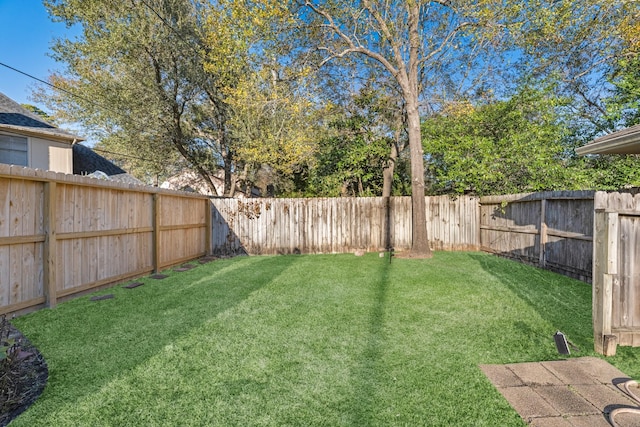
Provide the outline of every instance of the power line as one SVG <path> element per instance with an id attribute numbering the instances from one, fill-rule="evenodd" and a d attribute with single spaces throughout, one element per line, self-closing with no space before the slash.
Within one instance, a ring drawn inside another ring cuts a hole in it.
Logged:
<path id="1" fill-rule="evenodd" d="M 94 105 L 103 108 L 103 107 L 93 101 L 72 92 L 63 88 L 61 88 L 49 82 L 34 76 L 30 74 L 11 66 L 4 63 L 0 62 L 0 65 L 5 67 L 11 70 L 37 81 L 57 90 L 68 94 L 79 99 L 81 99 Z"/>
<path id="2" fill-rule="evenodd" d="M 30 74 L 14 67 L 8 65 L 4 63 L 0 62 L 0 66 L 3 66 L 13 71 L 23 75 L 41 83 L 45 84 L 54 89 L 65 93 L 71 96 L 76 98 L 81 99 L 97 107 L 102 108 L 108 111 L 115 112 L 115 111 L 100 104 L 79 95 L 68 90 L 59 87 L 51 83 Z M 113 152 L 97 148 L 92 148 L 93 151 L 97 151 L 119 156 L 126 157 L 138 160 L 147 161 L 154 161 L 150 159 L 119 153 Z M 137 130 L 142 132 L 144 127 Z M 142 122 L 137 124 L 142 125 Z"/>

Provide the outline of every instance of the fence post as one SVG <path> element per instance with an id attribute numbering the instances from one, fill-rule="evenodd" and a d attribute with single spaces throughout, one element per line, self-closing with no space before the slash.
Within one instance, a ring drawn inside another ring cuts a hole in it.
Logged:
<path id="1" fill-rule="evenodd" d="M 612 332 L 613 300 L 613 289 L 618 280 L 617 270 L 618 264 L 618 230 L 619 226 L 618 213 L 614 212 L 607 212 L 602 209 L 597 209 L 595 213 L 594 230 L 593 282 L 592 291 L 594 342 L 594 348 L 596 352 L 610 356 L 615 355 L 615 347 L 605 343 L 605 338 L 610 344 Z"/>
<path id="2" fill-rule="evenodd" d="M 160 242 L 160 195 L 157 193 L 153 193 L 152 214 L 152 225 L 153 229 L 152 246 L 152 257 L 153 273 L 158 273 L 160 266 L 160 250 L 159 246 Z"/>
<path id="3" fill-rule="evenodd" d="M 56 209 L 56 199 L 57 186 L 56 182 L 52 181 L 44 183 L 44 228 L 45 238 L 43 252 L 44 256 L 43 275 L 43 289 L 46 300 L 46 306 L 54 309 L 57 303 L 56 284 L 56 261 L 57 253 L 56 220 L 57 216 Z"/>
<path id="4" fill-rule="evenodd" d="M 209 257 L 212 253 L 212 205 L 211 200 L 207 198 L 205 201 L 205 220 L 206 224 L 205 239 L 205 255 Z"/>
<path id="5" fill-rule="evenodd" d="M 540 229 L 539 254 L 539 266 L 545 269 L 546 265 L 546 246 L 548 239 L 546 219 L 546 203 L 547 201 L 544 197 L 541 201 L 540 224 L 539 231 Z"/>

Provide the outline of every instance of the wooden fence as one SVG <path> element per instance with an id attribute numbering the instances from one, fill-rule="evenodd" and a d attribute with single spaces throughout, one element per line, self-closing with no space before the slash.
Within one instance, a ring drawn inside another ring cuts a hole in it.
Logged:
<path id="1" fill-rule="evenodd" d="M 592 276 L 593 244 L 593 217 L 594 191 L 556 191 L 503 196 L 481 197 L 480 202 L 481 206 L 480 222 L 482 250 L 512 258 L 589 282 Z"/>
<path id="2" fill-rule="evenodd" d="M 251 254 L 327 253 L 340 253 L 358 250 L 377 251 L 391 248 L 403 250 L 411 247 L 411 201 L 409 197 L 369 198 L 274 199 L 214 199 L 212 226 L 214 231 L 212 250 L 214 254 L 244 253 Z M 428 230 L 431 247 L 436 250 L 478 250 L 480 246 L 478 222 L 479 207 L 477 198 L 461 197 L 454 199 L 447 196 L 426 197 Z"/>
<path id="3" fill-rule="evenodd" d="M 277 199 L 216 199 L 148 187 L 139 187 L 0 164 L 0 314 L 56 304 L 59 299 L 164 268 L 210 253 L 225 255 L 238 254 L 335 253 L 356 251 L 405 250 L 411 246 L 411 203 L 409 197 L 375 198 Z M 432 250 L 484 250 L 550 269 L 588 281 L 593 277 L 593 318 L 596 351 L 607 354 L 615 353 L 616 344 L 640 346 L 640 195 L 597 192 L 546 192 L 517 195 L 484 197 L 426 197 L 428 233 Z"/>
<path id="4" fill-rule="evenodd" d="M 593 323 L 595 350 L 606 355 L 615 355 L 617 344 L 636 347 L 640 346 L 640 194 L 597 192 L 595 196 L 595 229 L 593 295 Z"/>
<path id="5" fill-rule="evenodd" d="M 210 204 L 208 198 L 149 187 L 133 186 L 77 176 L 60 174 L 0 164 L 0 313 L 8 313 L 45 305 L 54 307 L 58 299 L 161 269 L 205 254 L 210 244 Z"/>

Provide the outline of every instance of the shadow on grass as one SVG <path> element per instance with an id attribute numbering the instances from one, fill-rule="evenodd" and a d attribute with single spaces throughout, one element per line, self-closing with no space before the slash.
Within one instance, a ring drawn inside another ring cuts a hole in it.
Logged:
<path id="1" fill-rule="evenodd" d="M 386 371 L 382 363 L 383 344 L 385 340 L 384 332 L 385 316 L 385 311 L 389 286 L 391 264 L 387 258 L 381 261 L 377 276 L 378 280 L 373 286 L 372 305 L 369 317 L 369 327 L 367 331 L 366 345 L 361 355 L 361 362 L 353 374 L 354 379 L 354 401 L 359 402 L 355 406 L 350 425 L 359 426 L 375 425 L 375 410 L 379 407 L 376 401 L 377 384 L 379 384 L 381 375 Z"/>
<path id="2" fill-rule="evenodd" d="M 57 408 L 84 397 L 139 366 L 164 348 L 225 311 L 237 306 L 254 292 L 268 285 L 296 261 L 297 257 L 281 257 L 275 263 L 273 258 L 250 258 L 246 257 L 214 262 L 183 273 L 173 273 L 169 278 L 159 281 L 147 278 L 142 280 L 146 285 L 130 290 L 117 286 L 100 293 L 113 293 L 116 298 L 92 303 L 87 297 L 70 301 L 53 310 L 44 310 L 15 320 L 16 325 L 42 352 L 49 365 L 50 378 L 47 387 L 33 409 Z"/>
<path id="3" fill-rule="evenodd" d="M 552 342 L 552 337 L 556 330 L 564 332 L 571 341 L 581 350 L 578 355 L 592 354 L 593 344 L 591 313 L 591 285 L 551 272 L 494 256 L 483 254 L 469 254 L 470 258 L 478 262 L 482 269 L 497 279 L 518 297 L 525 302 L 543 319 L 553 326 L 549 331 L 548 341 Z M 525 319 L 515 322 L 514 328 L 522 331 L 525 336 L 530 332 Z"/>

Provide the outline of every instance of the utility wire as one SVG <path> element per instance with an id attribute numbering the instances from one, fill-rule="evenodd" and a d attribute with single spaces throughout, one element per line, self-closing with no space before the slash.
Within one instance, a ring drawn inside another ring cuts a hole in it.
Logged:
<path id="1" fill-rule="evenodd" d="M 94 105 L 103 108 L 102 106 L 80 95 L 78 95 L 68 90 L 59 87 L 49 82 L 39 78 L 4 63 L 0 62 L 0 66 L 3 66 L 11 70 L 28 77 L 39 82 L 44 84 L 57 90 L 68 94 L 79 99 L 81 99 Z"/>
<path id="2" fill-rule="evenodd" d="M 86 102 L 99 108 L 116 113 L 116 111 L 112 109 L 87 98 L 53 84 L 7 64 L 0 62 L 0 65 L 50 87 L 54 89 Z M 207 60 L 206 56 L 188 41 L 155 9 L 145 0 L 140 0 L 140 2 L 150 10 L 160 21 L 164 25 L 169 29 L 185 44 L 202 59 L 205 61 Z M 152 160 L 130 155 L 110 151 L 106 150 L 93 148 L 94 151 L 145 161 L 152 161 Z M 198 47 L 207 48 L 199 43 L 198 42 Z M 140 130 L 144 129 L 144 125 Z M 143 123 L 137 123 L 141 125 Z"/>
<path id="3" fill-rule="evenodd" d="M 70 91 L 59 87 L 51 83 L 30 74 L 21 70 L 1 62 L 0 61 L 0 66 L 3 66 L 13 71 L 23 75 L 41 83 L 45 84 L 50 87 L 54 89 L 65 93 L 71 96 L 85 101 L 97 107 L 104 109 L 108 111 L 115 112 L 114 110 L 106 107 L 102 105 Z M 126 157 L 138 160 L 147 161 L 154 161 L 150 159 L 119 153 L 113 152 L 97 148 L 92 148 L 93 151 L 98 151 L 119 156 Z M 139 129 L 141 133 L 143 128 Z M 137 123 L 141 125 L 143 123 Z"/>

